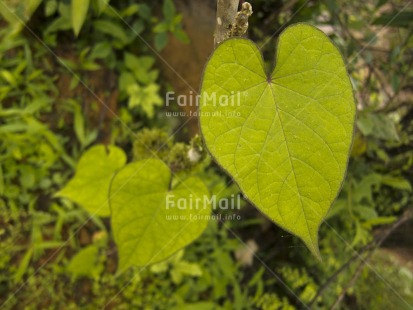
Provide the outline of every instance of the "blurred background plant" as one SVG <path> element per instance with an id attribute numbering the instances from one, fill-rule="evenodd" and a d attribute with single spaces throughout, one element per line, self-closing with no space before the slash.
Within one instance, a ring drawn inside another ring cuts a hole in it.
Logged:
<path id="1" fill-rule="evenodd" d="M 1 0 L 0 46 L 0 304 L 6 309 L 68 309 L 105 307 L 113 309 L 299 309 L 308 307 L 326 309 L 334 305 L 343 309 L 411 309 L 413 298 L 413 250 L 411 210 L 413 206 L 412 190 L 413 176 L 413 10 L 411 2 L 383 0 L 354 1 L 254 0 L 249 35 L 261 47 L 269 69 L 272 65 L 275 38 L 283 28 L 294 22 L 309 22 L 321 28 L 340 48 L 348 65 L 359 109 L 354 143 L 347 177 L 340 194 L 320 232 L 323 263 L 316 261 L 296 239 L 277 228 L 246 203 L 238 212 L 242 221 L 212 222 L 197 241 L 165 262 L 116 276 L 117 255 L 108 219 L 90 216 L 85 210 L 67 200 L 52 197 L 73 175 L 78 159 L 87 148 L 96 143 L 115 144 L 123 148 L 132 160 L 152 156 L 140 147 L 139 140 L 151 146 L 175 172 L 200 174 L 212 193 L 225 197 L 239 192 L 236 186 L 206 157 L 197 165 L 192 165 L 185 154 L 195 145 L 190 141 L 195 132 L 186 129 L 187 117 L 166 116 L 165 111 L 181 111 L 176 107 L 162 108 L 165 91 L 174 89 L 182 68 L 174 67 L 178 72 L 172 78 L 165 68 L 165 61 L 180 59 L 194 70 L 192 76 L 201 71 L 206 59 L 193 52 L 190 57 L 181 51 L 208 43 L 205 53 L 212 52 L 213 36 L 196 35 L 196 29 L 205 27 L 202 16 L 214 16 L 214 1 L 163 0 L 153 2 L 104 0 Z M 195 26 L 189 27 L 190 16 L 188 7 L 198 16 Z"/>

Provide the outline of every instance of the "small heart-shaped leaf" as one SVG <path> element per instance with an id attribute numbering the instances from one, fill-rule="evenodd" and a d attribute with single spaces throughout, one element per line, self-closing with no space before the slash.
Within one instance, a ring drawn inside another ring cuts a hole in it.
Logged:
<path id="1" fill-rule="evenodd" d="M 75 175 L 62 190 L 57 193 L 55 196 L 67 198 L 77 203 L 91 213 L 100 216 L 109 216 L 110 212 L 108 200 L 108 195 L 110 183 L 113 176 L 116 171 L 124 166 L 126 162 L 126 156 L 122 149 L 114 146 L 109 146 L 99 145 L 91 148 L 82 155 L 77 166 Z"/>
<path id="2" fill-rule="evenodd" d="M 278 44 L 275 69 L 269 77 L 265 74 L 262 56 L 254 43 L 244 39 L 229 39 L 217 48 L 206 66 L 201 92 L 200 115 L 201 128 L 207 147 L 214 158 L 234 179 L 249 200 L 279 226 L 301 238 L 310 250 L 319 258 L 318 241 L 318 230 L 341 186 L 345 173 L 352 140 L 355 114 L 355 105 L 352 88 L 341 54 L 324 33 L 310 25 L 298 24 L 286 29 L 280 36 Z"/>
<path id="3" fill-rule="evenodd" d="M 149 159 L 129 164 L 118 173 L 113 180 L 110 191 L 111 198 L 110 203 L 112 214 L 111 218 L 114 237 L 118 247 L 120 261 L 118 269 L 120 273 L 132 265 L 143 266 L 161 261 L 183 248 L 200 236 L 208 224 L 211 209 L 208 190 L 200 179 L 191 177 L 183 181 L 173 189 L 169 189 L 171 182 L 171 173 L 168 167 L 161 161 L 154 159 Z"/>

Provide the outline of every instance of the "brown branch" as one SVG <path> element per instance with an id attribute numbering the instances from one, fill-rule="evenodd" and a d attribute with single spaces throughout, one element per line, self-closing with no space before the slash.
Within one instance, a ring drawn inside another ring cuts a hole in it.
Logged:
<path id="1" fill-rule="evenodd" d="M 234 24 L 238 9 L 239 0 L 217 0 L 217 10 L 216 23 L 216 27 L 214 35 L 214 39 L 215 47 L 226 39 L 232 25 Z"/>

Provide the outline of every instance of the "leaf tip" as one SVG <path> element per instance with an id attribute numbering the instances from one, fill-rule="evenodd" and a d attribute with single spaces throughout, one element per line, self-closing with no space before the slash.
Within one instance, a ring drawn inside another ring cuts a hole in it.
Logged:
<path id="1" fill-rule="evenodd" d="M 302 241 L 304 242 L 306 246 L 313 255 L 321 262 L 322 262 L 322 258 L 320 253 L 318 241 L 318 228 L 317 231 L 316 231 L 310 235 L 305 236 L 301 236 Z"/>
<path id="2" fill-rule="evenodd" d="M 310 249 L 311 253 L 321 262 L 323 261 L 322 256 L 321 256 L 318 244 L 315 247 L 311 248 Z"/>

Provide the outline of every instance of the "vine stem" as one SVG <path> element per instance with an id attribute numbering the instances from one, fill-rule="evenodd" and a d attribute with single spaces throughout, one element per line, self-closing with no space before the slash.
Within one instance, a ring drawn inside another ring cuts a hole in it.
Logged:
<path id="1" fill-rule="evenodd" d="M 214 39 L 215 49 L 218 45 L 218 44 L 224 41 L 231 25 L 233 25 L 235 21 L 238 9 L 239 4 L 239 0 L 217 0 L 217 7 L 216 26 L 214 35 Z"/>

